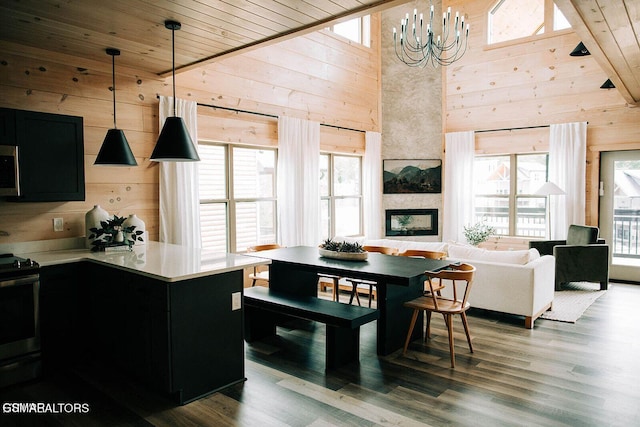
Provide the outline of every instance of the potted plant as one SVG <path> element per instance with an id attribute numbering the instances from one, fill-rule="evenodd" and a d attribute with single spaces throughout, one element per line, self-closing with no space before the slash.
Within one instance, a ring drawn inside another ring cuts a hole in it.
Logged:
<path id="1" fill-rule="evenodd" d="M 494 227 L 486 223 L 486 219 L 483 218 L 482 220 L 472 225 L 468 226 L 464 226 L 464 235 L 468 243 L 474 246 L 477 246 L 481 243 L 486 241 L 496 231 Z"/>
<path id="2" fill-rule="evenodd" d="M 330 239 L 326 239 L 319 247 L 319 252 L 321 256 L 329 258 L 348 260 L 366 260 L 368 254 L 358 242 L 350 243 L 345 241 L 339 242 Z"/>
<path id="3" fill-rule="evenodd" d="M 100 222 L 101 228 L 90 228 L 91 234 L 88 239 L 96 239 L 92 241 L 92 251 L 96 251 L 103 250 L 107 247 L 126 246 L 130 249 L 133 244 L 137 241 L 143 241 L 141 235 L 145 232 L 135 230 L 137 226 L 122 226 L 126 218 L 114 215 L 112 219 L 108 219 Z"/>

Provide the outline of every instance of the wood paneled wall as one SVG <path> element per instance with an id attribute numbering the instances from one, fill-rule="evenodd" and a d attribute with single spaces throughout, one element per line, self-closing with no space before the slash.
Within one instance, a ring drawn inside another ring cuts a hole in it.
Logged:
<path id="1" fill-rule="evenodd" d="M 0 199 L 0 244 L 84 236 L 84 214 L 97 203 L 112 214 L 125 215 L 135 213 L 144 220 L 152 240 L 158 240 L 158 167 L 149 157 L 158 135 L 158 94 L 171 96 L 171 80 L 120 67 L 116 56 L 117 125 L 124 131 L 140 166 L 132 168 L 97 167 L 92 165 L 107 131 L 112 125 L 111 59 L 105 52 L 105 62 L 98 62 L 12 44 L 3 41 L 0 45 L 0 106 L 4 107 L 80 116 L 84 117 L 86 194 L 85 202 L 35 203 L 12 203 Z M 324 124 L 354 129 L 350 130 L 321 126 L 322 150 L 363 153 L 365 130 L 379 131 L 380 115 L 379 86 L 379 18 L 376 14 L 372 20 L 373 33 L 371 50 L 328 32 L 322 31 L 276 44 L 180 74 L 176 78 L 177 96 L 204 104 L 237 109 L 274 116 L 287 115 L 317 121 Z M 258 145 L 277 145 L 277 124 L 275 118 L 211 108 L 199 107 L 199 138 Z M 65 223 L 64 232 L 53 232 L 53 217 L 62 217 Z"/>
<path id="2" fill-rule="evenodd" d="M 17 203 L 0 200 L 0 243 L 8 243 L 76 237 L 85 235 L 84 216 L 95 204 L 99 204 L 111 214 L 122 216 L 134 213 L 145 221 L 151 239 L 158 239 L 158 181 L 157 164 L 148 160 L 158 134 L 157 93 L 166 90 L 166 84 L 158 77 L 119 67 L 116 57 L 116 90 L 118 127 L 124 131 L 139 165 L 134 168 L 95 167 L 93 163 L 108 129 L 113 127 L 111 58 L 105 53 L 105 63 L 64 55 L 54 55 L 48 52 L 3 42 L 0 51 L 0 103 L 2 107 L 78 116 L 83 117 L 84 131 L 86 198 L 84 202 Z M 64 232 L 54 232 L 52 221 L 55 216 L 64 219 Z"/>
<path id="3" fill-rule="evenodd" d="M 445 132 L 513 128 L 583 121 L 588 121 L 587 142 L 587 205 L 586 220 L 588 224 L 598 225 L 599 152 L 604 151 L 640 148 L 640 108 L 628 107 L 623 98 L 615 89 L 604 90 L 599 88 L 608 77 L 591 56 L 573 57 L 568 55 L 580 41 L 573 30 L 566 30 L 524 40 L 489 47 L 486 43 L 486 23 L 488 10 L 495 5 L 496 0 L 444 0 L 445 5 L 464 12 L 471 26 L 469 48 L 463 59 L 445 70 L 443 117 Z M 519 147 L 533 151 L 544 149 L 546 132 L 513 132 L 505 131 L 477 135 L 477 148 L 479 152 L 500 152 L 502 147 Z"/>

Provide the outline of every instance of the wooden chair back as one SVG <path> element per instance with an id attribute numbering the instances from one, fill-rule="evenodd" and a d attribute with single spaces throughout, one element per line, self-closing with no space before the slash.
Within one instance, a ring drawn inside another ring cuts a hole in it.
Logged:
<path id="1" fill-rule="evenodd" d="M 362 247 L 364 248 L 363 249 L 368 252 L 373 252 L 380 253 L 388 255 L 397 255 L 399 251 L 398 250 L 397 248 L 386 247 L 382 246 L 374 246 L 366 245 Z"/>
<path id="2" fill-rule="evenodd" d="M 254 287 L 259 279 L 260 280 L 269 283 L 269 273 L 268 266 L 253 266 L 253 273 L 249 273 L 249 278 L 252 282 L 251 286 Z M 265 244 L 252 246 L 247 248 L 247 253 L 256 252 L 274 249 L 283 247 L 276 243 L 272 243 L 270 244 Z"/>
<path id="3" fill-rule="evenodd" d="M 473 282 L 473 278 L 476 270 L 475 267 L 469 264 L 461 263 L 463 264 L 452 264 L 447 269 L 434 272 L 427 271 L 425 274 L 427 278 L 428 290 L 433 301 L 433 311 L 440 312 L 457 312 L 467 310 L 467 302 Z M 451 288 L 452 298 L 446 298 L 439 295 L 436 291 L 445 287 L 447 282 L 451 282 Z M 456 283 L 457 283 L 463 282 L 462 290 L 462 297 L 457 296 L 460 292 Z M 444 300 L 448 300 L 456 302 L 456 304 L 445 304 L 447 305 L 439 304 Z"/>
<path id="4" fill-rule="evenodd" d="M 273 244 L 265 244 L 252 246 L 247 248 L 247 252 L 257 252 L 261 251 L 274 249 L 281 248 L 280 244 L 275 243 L 271 243 Z"/>
<path id="5" fill-rule="evenodd" d="M 409 249 L 399 254 L 399 256 L 414 257 L 420 257 L 428 259 L 432 259 L 441 260 L 446 258 L 447 254 L 448 253 L 436 251 L 422 250 L 413 249 Z"/>

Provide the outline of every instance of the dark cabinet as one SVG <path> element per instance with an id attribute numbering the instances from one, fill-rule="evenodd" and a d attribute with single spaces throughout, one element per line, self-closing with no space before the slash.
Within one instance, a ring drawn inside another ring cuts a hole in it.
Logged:
<path id="1" fill-rule="evenodd" d="M 242 270 L 174 282 L 168 282 L 107 266 L 90 264 L 88 273 L 91 280 L 87 285 L 90 296 L 88 322 L 91 326 L 92 354 L 161 391 L 172 394 L 179 403 L 185 403 L 230 385 L 244 380 L 243 309 L 232 309 L 233 294 L 241 301 L 243 281 Z"/>
<path id="2" fill-rule="evenodd" d="M 0 108 L 0 144 L 5 145 L 16 145 L 15 122 L 16 110 L 8 109 L 4 108 Z"/>
<path id="3" fill-rule="evenodd" d="M 21 196 L 10 199 L 16 201 L 34 202 L 49 201 L 74 201 L 85 200 L 83 125 L 82 117 L 19 110 L 0 109 L 0 127 L 1 145 L 18 145 Z"/>
<path id="4" fill-rule="evenodd" d="M 243 310 L 241 305 L 243 288 L 243 271 L 239 270 L 173 282 L 167 282 L 114 267 L 90 262 L 41 267 L 41 335 L 44 372 L 50 372 L 56 368 L 92 360 L 100 360 L 160 391 L 171 395 L 182 404 L 244 380 Z"/>
<path id="5" fill-rule="evenodd" d="M 42 267 L 40 271 L 40 325 L 43 366 L 44 373 L 54 372 L 57 367 L 71 365 L 86 358 L 87 348 L 87 334 L 84 311 L 86 307 L 85 295 L 82 290 L 81 278 L 85 267 L 84 263 Z"/>
<path id="6" fill-rule="evenodd" d="M 91 283 L 88 284 L 90 311 L 88 321 L 92 329 L 92 339 L 91 352 L 93 357 L 107 361 L 116 365 L 122 370 L 135 377 L 164 391 L 171 391 L 169 370 L 170 366 L 169 349 L 169 306 L 166 283 L 154 280 L 141 275 L 131 273 L 115 268 L 91 264 L 90 269 Z"/>

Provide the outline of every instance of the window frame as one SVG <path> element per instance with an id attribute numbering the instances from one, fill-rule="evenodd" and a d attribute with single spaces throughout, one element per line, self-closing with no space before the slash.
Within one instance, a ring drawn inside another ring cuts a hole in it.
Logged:
<path id="1" fill-rule="evenodd" d="M 548 202 L 548 198 L 543 196 L 539 196 L 532 193 L 522 194 L 518 194 L 518 160 L 522 161 L 527 156 L 532 156 L 544 154 L 546 157 L 545 161 L 546 165 L 545 180 L 548 180 L 549 168 L 549 152 L 513 152 L 509 153 L 480 155 L 474 155 L 474 159 L 483 158 L 509 157 L 509 194 L 505 195 L 497 194 L 483 194 L 477 193 L 474 188 L 473 195 L 474 201 L 473 216 L 475 221 L 480 220 L 476 211 L 476 198 L 501 199 L 507 199 L 508 213 L 508 234 L 502 234 L 496 233 L 496 235 L 501 237 L 524 238 L 537 238 L 545 236 L 535 236 L 518 234 L 518 199 L 544 198 L 545 202 L 545 228 L 543 229 L 546 236 Z"/>
<path id="2" fill-rule="evenodd" d="M 337 36 L 341 38 L 368 48 L 372 47 L 371 46 L 371 15 L 365 15 L 358 17 L 333 23 L 333 24 L 325 28 L 328 31 Z M 336 25 L 355 20 L 359 21 L 358 22 L 358 40 L 354 40 L 334 30 L 335 26 Z"/>
<path id="3" fill-rule="evenodd" d="M 225 198 L 217 199 L 205 199 L 199 198 L 199 204 L 225 204 L 226 210 L 226 230 L 227 252 L 232 253 L 238 253 L 237 242 L 237 206 L 241 203 L 246 203 L 268 201 L 273 202 L 276 217 L 274 220 L 274 233 L 277 237 L 278 230 L 277 215 L 277 170 L 278 152 L 277 148 L 273 147 L 221 142 L 203 140 L 198 143 L 199 145 L 218 146 L 223 147 L 225 151 L 224 154 L 226 183 L 225 190 Z M 273 196 L 267 197 L 248 197 L 236 198 L 234 191 L 234 171 L 233 167 L 234 157 L 234 148 L 270 151 L 274 152 L 273 194 Z"/>
<path id="4" fill-rule="evenodd" d="M 350 237 L 363 235 L 364 231 L 363 180 L 363 155 L 342 153 L 343 152 L 331 152 L 321 151 L 319 156 L 328 156 L 328 195 L 324 195 L 320 194 L 320 201 L 321 205 L 324 200 L 328 200 L 329 204 L 329 237 L 332 238 L 336 236 L 336 200 L 357 199 L 359 203 L 359 233 L 342 237 Z M 335 195 L 334 174 L 334 161 L 335 157 L 342 157 L 357 158 L 359 161 L 359 195 L 343 195 L 339 196 Z M 325 234 L 323 230 L 321 234 Z"/>
<path id="5" fill-rule="evenodd" d="M 490 14 L 493 9 L 500 3 L 500 0 L 496 0 L 489 5 L 484 16 L 485 25 L 484 26 L 484 32 L 485 50 L 520 44 L 527 43 L 533 40 L 557 36 L 559 34 L 573 32 L 573 28 L 570 26 L 567 28 L 555 30 L 554 27 L 554 9 L 556 6 L 554 0 L 544 0 L 544 14 L 543 33 L 522 37 L 491 43 L 490 38 L 490 27 L 491 23 Z"/>

